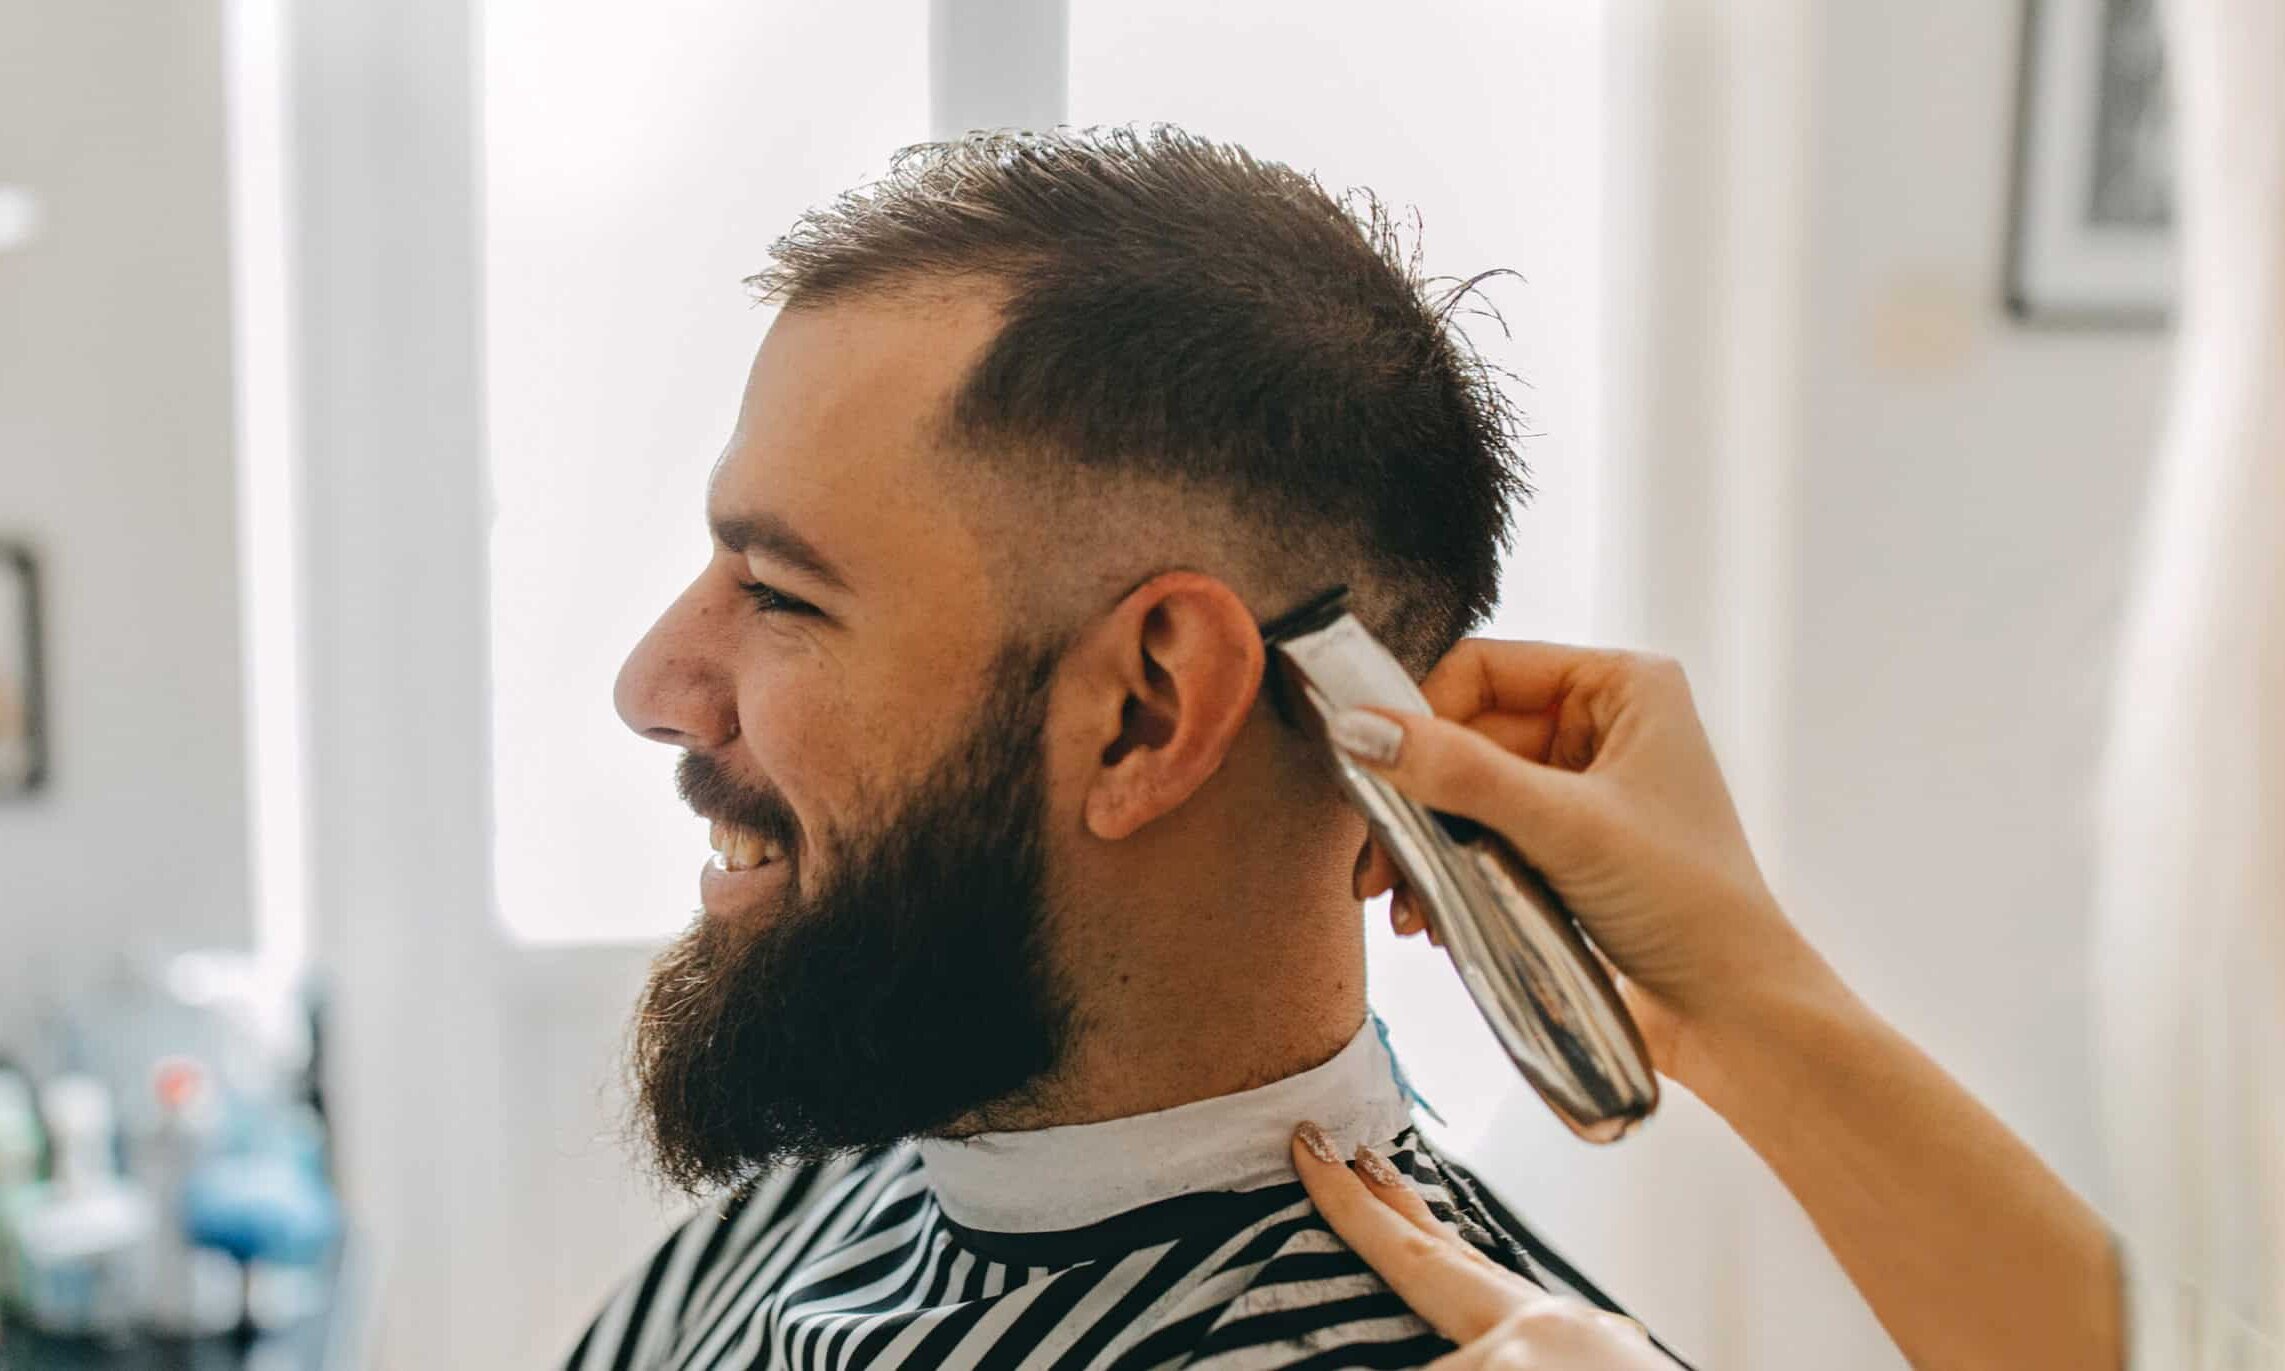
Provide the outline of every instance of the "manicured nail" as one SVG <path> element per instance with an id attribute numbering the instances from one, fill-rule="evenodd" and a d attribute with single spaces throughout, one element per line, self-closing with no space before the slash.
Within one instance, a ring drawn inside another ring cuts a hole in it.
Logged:
<path id="1" fill-rule="evenodd" d="M 1404 1185 L 1404 1178 L 1388 1159 L 1368 1145 L 1359 1145 L 1356 1155 L 1357 1168 L 1374 1184 L 1384 1187 L 1396 1187 Z"/>
<path id="2" fill-rule="evenodd" d="M 1361 760 L 1380 766 L 1391 766 L 1397 761 L 1404 738 L 1403 728 L 1396 722 L 1382 715 L 1359 709 L 1344 709 L 1336 712 L 1327 721 L 1327 733 L 1336 745 Z"/>
<path id="3" fill-rule="evenodd" d="M 1408 887 L 1397 889 L 1391 900 L 1390 915 L 1393 931 L 1399 936 L 1408 936 L 1424 927 L 1424 922 L 1414 902 Z"/>
<path id="4" fill-rule="evenodd" d="M 1318 1160 L 1327 1164 L 1340 1165 L 1341 1159 L 1336 1149 L 1318 1125 L 1311 1121 L 1304 1121 L 1297 1126 L 1295 1135 L 1310 1154 Z"/>
<path id="5" fill-rule="evenodd" d="M 1372 846 L 1369 839 L 1360 849 L 1353 871 L 1352 882 L 1352 889 L 1354 897 L 1360 900 L 1364 899 L 1363 888 L 1363 881 L 1369 865 L 1372 852 Z"/>

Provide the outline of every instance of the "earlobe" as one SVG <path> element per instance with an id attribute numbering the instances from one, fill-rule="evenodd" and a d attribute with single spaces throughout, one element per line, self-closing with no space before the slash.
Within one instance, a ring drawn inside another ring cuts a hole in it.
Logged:
<path id="1" fill-rule="evenodd" d="M 1098 784 L 1089 791 L 1085 801 L 1083 814 L 1089 834 L 1105 841 L 1118 841 L 1130 836 L 1148 822 L 1150 816 L 1143 807 L 1135 802 L 1138 798 L 1132 788 Z"/>
<path id="2" fill-rule="evenodd" d="M 1083 817 L 1091 834 L 1108 842 L 1124 839 L 1189 800 L 1219 769 L 1250 715 L 1261 684 L 1264 653 L 1253 614 L 1226 584 L 1198 572 L 1171 572 L 1152 579 L 1121 602 L 1104 625 L 1122 691 L 1116 735 L 1103 749 L 1083 803 Z"/>

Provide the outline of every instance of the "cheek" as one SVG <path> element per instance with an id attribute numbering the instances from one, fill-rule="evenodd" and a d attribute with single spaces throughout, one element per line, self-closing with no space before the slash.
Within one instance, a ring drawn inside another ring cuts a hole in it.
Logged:
<path id="1" fill-rule="evenodd" d="M 852 741 L 844 690 L 834 670 L 824 661 L 773 654 L 742 664 L 736 690 L 741 747 L 753 782 L 776 791 L 793 809 L 806 832 L 813 836 L 838 818 L 845 803 Z"/>
<path id="2" fill-rule="evenodd" d="M 909 784 L 916 758 L 911 755 L 909 704 L 857 680 L 839 664 L 818 656 L 795 660 L 779 659 L 743 672 L 738 691 L 739 724 L 752 774 L 785 798 L 812 842 L 837 830 L 862 829 L 883 801 L 901 794 Z"/>
<path id="3" fill-rule="evenodd" d="M 757 642 L 739 670 L 737 693 L 740 729 L 754 774 L 786 797 L 812 839 L 831 830 L 865 829 L 900 804 L 918 782 L 932 772 L 973 723 L 979 672 L 973 652 L 964 654 L 934 636 L 926 643 L 884 632 L 862 648 L 845 640 Z"/>

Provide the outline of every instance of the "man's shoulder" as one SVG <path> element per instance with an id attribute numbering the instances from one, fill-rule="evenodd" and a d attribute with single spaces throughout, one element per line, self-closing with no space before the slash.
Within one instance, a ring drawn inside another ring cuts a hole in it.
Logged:
<path id="1" fill-rule="evenodd" d="M 1273 1233 L 1274 1243 L 1236 1292 L 1222 1294 L 1181 1365 L 1218 1371 L 1253 1371 L 1265 1367 L 1418 1367 L 1453 1349 L 1394 1292 L 1371 1267 L 1347 1247 L 1304 1198 L 1293 1221 Z"/>
<path id="2" fill-rule="evenodd" d="M 569 1357 L 566 1366 L 654 1365 L 693 1332 L 720 1323 L 738 1303 L 756 1264 L 789 1241 L 808 1245 L 863 1221 L 872 1207 L 865 1202 L 883 1183 L 918 1163 L 910 1147 L 890 1147 L 785 1163 L 702 1203 L 616 1288 Z"/>
<path id="3" fill-rule="evenodd" d="M 1257 1234 L 1260 1244 L 1232 1265 L 1250 1268 L 1242 1288 L 1224 1295 L 1181 1364 L 1188 1371 L 1256 1371 L 1260 1368 L 1336 1368 L 1417 1367 L 1453 1350 L 1453 1345 L 1413 1312 L 1371 1267 L 1346 1246 L 1305 1198 Z M 1431 1212 L 1492 1261 L 1549 1290 L 1613 1309 L 1618 1307 L 1555 1251 L 1465 1166 L 1445 1155 L 1415 1130 L 1409 1130 L 1390 1150 L 1390 1159 L 1421 1195 Z"/>
<path id="4" fill-rule="evenodd" d="M 1121 1364 L 1255 1371 L 1268 1367 L 1415 1367 L 1453 1350 L 1328 1225 L 1296 1180 L 1256 1194 L 1278 1202 L 1231 1239 L 1176 1300 L 1154 1312 L 1158 1327 Z M 1471 1204 L 1454 1196 L 1449 1164 L 1410 1130 L 1389 1149 L 1392 1161 L 1409 1175 L 1433 1211 L 1500 1263 L 1533 1276 L 1513 1255 L 1515 1248 L 1489 1232 Z"/>

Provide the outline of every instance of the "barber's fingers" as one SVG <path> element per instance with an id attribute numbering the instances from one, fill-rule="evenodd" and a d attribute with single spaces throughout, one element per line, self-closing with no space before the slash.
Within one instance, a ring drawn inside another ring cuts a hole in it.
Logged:
<path id="1" fill-rule="evenodd" d="M 1506 751 L 1526 758 L 1545 759 L 1558 721 L 1552 714 L 1484 713 L 1464 721 L 1467 726 L 1490 740 Z"/>
<path id="2" fill-rule="evenodd" d="M 1425 1227 L 1392 1206 L 1333 1153 L 1312 1124 L 1297 1130 L 1291 1148 L 1296 1171 L 1322 1215 L 1346 1244 L 1378 1272 L 1382 1279 L 1424 1320 L 1446 1338 L 1466 1344 L 1493 1328 L 1520 1303 L 1554 1298 L 1473 1252 L 1453 1233 Z M 1313 1144 L 1328 1147 L 1324 1157 L 1313 1151 Z"/>
<path id="3" fill-rule="evenodd" d="M 1440 1357 L 1425 1364 L 1424 1371 L 1581 1371 L 1575 1367 L 1550 1361 L 1538 1355 L 1528 1342 L 1510 1335 L 1506 1327 L 1502 1325 Z"/>
<path id="4" fill-rule="evenodd" d="M 1306 1122 L 1295 1130 L 1292 1148 L 1294 1166 L 1316 1205 L 1338 1235 L 1432 1328 L 1461 1347 L 1429 1365 L 1451 1371 L 1670 1371 L 1671 1365 L 1638 1323 L 1567 1296 L 1559 1296 L 1502 1267 L 1466 1243 L 1451 1226 L 1437 1219 L 1408 1181 L 1371 1147 L 1359 1148 L 1354 1172 L 1342 1163 L 1320 1130 Z"/>
<path id="5" fill-rule="evenodd" d="M 1659 1350 L 1639 1323 L 1566 1297 L 1550 1297 L 1535 1305 L 1518 1307 L 1486 1334 L 1427 1364 L 1427 1371 L 1673 1371 L 1675 1363 Z"/>
<path id="6" fill-rule="evenodd" d="M 1527 759 L 1543 758 L 1550 747 L 1556 722 L 1552 716 L 1505 714 L 1485 714 L 1466 721 L 1466 726 L 1482 735 L 1503 750 Z M 1368 838 L 1356 869 L 1355 896 L 1362 902 L 1396 886 L 1400 873 L 1381 846 Z M 1398 929 L 1400 934 L 1415 930 L 1405 928 L 1400 919 Z"/>
<path id="7" fill-rule="evenodd" d="M 1495 1367 L 1502 1371 L 1514 1371 L 1516 1364 L 1514 1356 L 1503 1341 L 1488 1335 L 1460 1346 L 1450 1353 L 1425 1364 L 1424 1371 L 1492 1371 Z"/>
<path id="8" fill-rule="evenodd" d="M 1359 1145 L 1352 1170 L 1374 1196 L 1424 1233 L 1447 1242 L 1468 1258 L 1500 1271 L 1482 1252 L 1468 1244 L 1453 1225 L 1436 1217 L 1421 1194 L 1387 1157 L 1368 1145 Z"/>
<path id="9" fill-rule="evenodd" d="M 1597 796 L 1588 781 L 1577 773 L 1517 756 L 1470 726 L 1428 716 L 1345 709 L 1328 721 L 1333 741 L 1356 762 L 1428 807 L 1479 821 L 1508 836 L 1530 861 L 1545 867 L 1593 840 L 1602 823 Z M 1394 868 L 1369 861 L 1365 876 L 1394 880 Z"/>
<path id="10" fill-rule="evenodd" d="M 1634 655 L 1623 651 L 1580 647 L 1548 642 L 1466 638 L 1440 660 L 1420 685 L 1435 714 L 1464 721 L 1485 713 L 1552 714 L 1572 695 L 1623 674 Z"/>
<path id="11" fill-rule="evenodd" d="M 1435 933 L 1430 929 L 1417 897 L 1409 885 L 1399 881 L 1391 890 L 1389 914 L 1392 929 L 1400 938 L 1424 931 Z"/>

